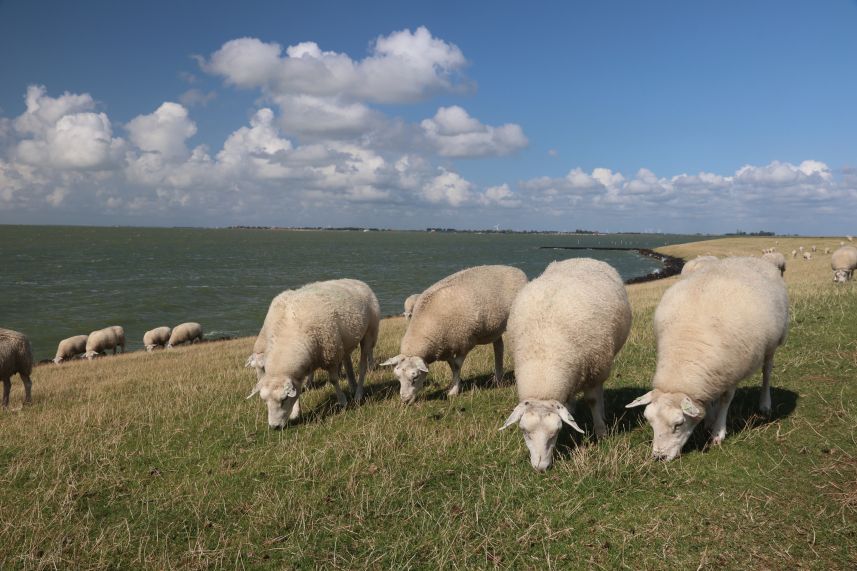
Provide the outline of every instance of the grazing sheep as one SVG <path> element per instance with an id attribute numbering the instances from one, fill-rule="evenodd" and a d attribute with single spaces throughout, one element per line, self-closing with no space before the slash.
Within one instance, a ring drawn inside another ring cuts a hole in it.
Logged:
<path id="1" fill-rule="evenodd" d="M 84 355 L 86 359 L 91 360 L 112 348 L 115 356 L 116 352 L 116 348 L 118 341 L 116 330 L 112 327 L 107 327 L 100 330 L 94 331 L 89 334 L 86 345 L 86 351 Z"/>
<path id="2" fill-rule="evenodd" d="M 172 329 L 167 326 L 161 326 L 146 332 L 143 337 L 143 342 L 146 352 L 152 352 L 157 347 L 164 347 L 170 340 Z"/>
<path id="3" fill-rule="evenodd" d="M 703 267 L 719 260 L 717 257 L 709 255 L 705 255 L 703 256 L 699 256 L 685 263 L 681 272 L 681 276 L 685 276 L 689 275 Z"/>
<path id="4" fill-rule="evenodd" d="M 798 249 L 801 254 L 803 254 L 805 249 L 803 246 L 799 246 Z"/>
<path id="5" fill-rule="evenodd" d="M 177 325 L 173 328 L 166 346 L 167 349 L 171 349 L 174 346 L 186 343 L 193 343 L 203 340 L 203 330 L 201 324 L 194 322 L 188 322 Z"/>
<path id="6" fill-rule="evenodd" d="M 519 402 L 500 430 L 518 422 L 523 433 L 533 468 L 542 472 L 551 466 L 553 449 L 563 422 L 582 433 L 571 415 L 575 394 L 582 391 L 592 413 L 595 434 L 600 438 L 606 436 L 607 428 L 604 414 L 603 383 L 609 376 L 614 358 L 624 344 L 629 334 L 632 317 L 631 309 L 622 280 L 614 268 L 603 262 L 585 258 L 553 262 L 540 277 L 527 284 L 518 295 L 511 309 L 508 327 L 514 358 L 516 382 Z"/>
<path id="7" fill-rule="evenodd" d="M 834 283 L 845 283 L 851 279 L 854 271 L 857 267 L 857 248 L 850 246 L 843 246 L 834 251 L 831 258 L 831 265 L 834 275 L 833 279 Z"/>
<path id="8" fill-rule="evenodd" d="M 764 254 L 761 258 L 766 261 L 772 264 L 780 270 L 780 274 L 783 275 L 786 270 L 786 262 L 785 258 L 782 254 L 777 252 L 770 253 Z"/>
<path id="9" fill-rule="evenodd" d="M 817 251 L 817 247 L 814 245 L 812 245 L 811 248 L 811 252 L 815 253 Z"/>
<path id="10" fill-rule="evenodd" d="M 797 257 L 798 251 L 793 249 L 791 254 L 793 259 Z"/>
<path id="11" fill-rule="evenodd" d="M 826 247 L 824 250 L 824 254 L 827 255 L 829 255 L 831 251 L 829 247 Z"/>
<path id="12" fill-rule="evenodd" d="M 452 384 L 447 394 L 454 397 L 460 390 L 460 371 L 466 356 L 477 345 L 493 343 L 495 367 L 495 382 L 501 382 L 503 373 L 503 344 L 502 335 L 505 331 L 510 309 L 516 295 L 527 283 L 526 275 L 520 270 L 509 266 L 494 265 L 467 268 L 440 280 L 421 294 L 414 308 L 413 316 L 401 341 L 400 354 L 383 362 L 381 366 L 394 366 L 394 372 L 400 383 L 400 399 L 406 404 L 414 401 L 424 385 L 430 363 L 437 361 L 447 361 L 452 371 Z"/>
<path id="13" fill-rule="evenodd" d="M 11 386 L 11 377 L 17 373 L 23 382 L 25 391 L 24 404 L 32 404 L 32 396 L 31 392 L 32 384 L 30 377 L 33 366 L 33 358 L 31 345 L 27 336 L 20 332 L 0 328 L 0 379 L 3 383 L 3 395 L 2 406 L 8 409 Z"/>
<path id="14" fill-rule="evenodd" d="M 803 259 L 806 261 L 810 261 L 812 258 L 812 253 L 807 251 L 803 253 Z"/>
<path id="15" fill-rule="evenodd" d="M 657 347 L 657 364 L 652 391 L 634 400 L 627 407 L 646 405 L 645 416 L 654 429 L 653 457 L 670 460 L 678 456 L 697 424 L 704 418 L 712 431 L 713 442 L 718 445 L 725 438 L 727 412 L 738 383 L 762 367 L 764 371 L 759 409 L 767 415 L 771 409 L 770 384 L 774 353 L 786 338 L 789 315 L 787 292 L 784 283 L 772 265 L 757 258 L 736 257 L 727 259 L 707 271 L 678 282 L 666 291 L 654 315 L 654 324 Z"/>
<path id="16" fill-rule="evenodd" d="M 358 280 L 343 279 L 308 284 L 299 289 L 283 292 L 272 301 L 262 329 L 267 338 L 263 348 L 264 362 L 264 373 L 247 399 L 258 393 L 268 407 L 268 423 L 271 428 L 283 428 L 288 418 L 293 419 L 300 415 L 299 396 L 313 371 L 320 368 L 326 370 L 340 405 L 345 407 L 347 400 L 339 386 L 340 368 L 344 364 L 350 387 L 354 392 L 354 401 L 361 401 L 363 394 L 363 385 L 379 331 L 380 309 L 377 299 L 369 286 Z M 360 345 L 359 376 L 355 382 L 351 353 Z"/>
<path id="17" fill-rule="evenodd" d="M 52 361 L 56 364 L 60 364 L 65 360 L 74 358 L 86 352 L 86 347 L 88 335 L 79 335 L 67 338 L 61 341 L 58 345 L 55 357 Z"/>
<path id="18" fill-rule="evenodd" d="M 125 334 L 123 326 L 111 326 L 110 330 L 111 328 L 116 336 L 116 344 L 113 349 L 113 353 L 115 356 L 117 347 L 121 347 L 123 354 L 125 351 Z"/>
<path id="19" fill-rule="evenodd" d="M 412 316 L 414 307 L 418 299 L 420 294 L 412 294 L 405 300 L 404 305 L 404 310 L 403 315 L 408 321 Z"/>

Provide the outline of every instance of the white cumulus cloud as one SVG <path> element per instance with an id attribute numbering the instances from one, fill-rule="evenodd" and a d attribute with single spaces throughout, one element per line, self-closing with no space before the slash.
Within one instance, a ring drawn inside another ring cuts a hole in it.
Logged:
<path id="1" fill-rule="evenodd" d="M 129 139 L 139 148 L 145 151 L 159 153 L 167 158 L 183 157 L 187 155 L 186 140 L 196 134 L 197 128 L 195 124 L 189 117 L 187 109 L 180 104 L 172 102 L 164 102 L 156 111 L 147 115 L 140 115 L 131 120 L 126 126 L 129 133 Z"/>
<path id="2" fill-rule="evenodd" d="M 426 136 L 433 144 L 441 156 L 458 157 L 502 156 L 513 153 L 527 146 L 528 141 L 521 127 L 516 124 L 507 124 L 497 127 L 485 125 L 471 116 L 460 106 L 440 107 L 434 117 L 421 121 L 421 126 Z"/>

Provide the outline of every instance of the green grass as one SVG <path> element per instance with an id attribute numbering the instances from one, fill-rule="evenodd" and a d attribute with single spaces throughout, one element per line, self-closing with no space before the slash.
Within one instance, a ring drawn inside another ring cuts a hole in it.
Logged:
<path id="1" fill-rule="evenodd" d="M 504 387 L 490 387 L 491 348 L 480 348 L 465 363 L 465 392 L 448 401 L 441 391 L 449 380 L 448 367 L 434 365 L 427 397 L 409 408 L 398 403 L 397 385 L 388 369 L 372 372 L 366 405 L 339 410 L 329 385 L 305 393 L 303 421 L 280 432 L 267 429 L 265 409 L 258 399 L 244 400 L 256 377 L 241 367 L 252 346 L 252 339 L 213 343 L 150 355 L 138 353 L 86 363 L 38 367 L 34 373 L 34 406 L 21 409 L 22 385 L 14 380 L 12 411 L 0 414 L 0 568 L 356 568 L 502 568 L 853 569 L 857 564 L 857 285 L 833 286 L 826 260 L 789 260 L 788 280 L 793 313 L 789 340 L 776 356 L 772 420 L 757 417 L 758 377 L 745 383 L 733 402 L 728 436 L 722 447 L 708 448 L 700 431 L 680 459 L 667 464 L 650 461 L 651 429 L 623 405 L 648 389 L 655 362 L 651 315 L 669 280 L 629 287 L 636 323 L 607 386 L 607 414 L 614 433 L 600 443 L 564 433 L 559 458 L 545 475 L 532 470 L 519 431 L 496 431 L 516 403 L 511 373 Z M 757 252 L 772 239 L 733 239 L 664 248 L 674 254 Z M 405 323 L 400 319 L 384 320 L 377 358 L 395 355 Z M 580 406 L 575 414 L 591 433 L 588 411 Z"/>

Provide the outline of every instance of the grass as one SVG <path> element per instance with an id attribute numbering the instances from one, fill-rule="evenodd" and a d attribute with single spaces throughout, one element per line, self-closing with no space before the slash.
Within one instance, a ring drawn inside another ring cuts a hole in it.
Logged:
<path id="1" fill-rule="evenodd" d="M 607 415 L 613 433 L 600 443 L 564 432 L 555 467 L 543 475 L 531 469 L 522 437 L 516 430 L 496 432 L 516 402 L 511 373 L 501 388 L 490 385 L 491 347 L 480 348 L 466 360 L 464 393 L 450 401 L 443 397 L 449 367 L 433 365 L 427 397 L 411 407 L 400 406 L 390 370 L 373 371 L 368 380 L 368 403 L 339 411 L 329 385 L 305 393 L 304 420 L 281 431 L 269 431 L 262 403 L 245 399 L 255 375 L 241 367 L 253 344 L 251 339 L 211 343 L 154 354 L 136 353 L 97 361 L 38 367 L 34 373 L 34 405 L 21 410 L 22 386 L 15 378 L 10 412 L 0 413 L 0 569 L 392 568 L 469 568 L 474 567 L 636 569 L 854 569 L 857 564 L 857 297 L 857 285 L 833 286 L 828 257 L 818 254 L 813 261 L 790 260 L 786 274 L 792 305 L 791 335 L 775 361 L 772 419 L 757 417 L 758 377 L 742 385 L 732 406 L 728 436 L 722 447 L 708 448 L 700 431 L 680 459 L 666 464 L 650 461 L 651 429 L 623 405 L 647 390 L 656 363 L 651 313 L 671 279 L 629 287 L 636 322 L 607 387 Z M 663 248 L 664 252 L 689 258 L 700 253 L 757 255 L 773 238 L 733 238 Z M 395 355 L 405 322 L 397 318 L 384 320 L 377 358 Z M 835 246 L 839 240 L 780 239 L 779 250 L 789 252 L 796 245 Z M 591 434 L 589 413 L 581 406 L 575 414 Z"/>

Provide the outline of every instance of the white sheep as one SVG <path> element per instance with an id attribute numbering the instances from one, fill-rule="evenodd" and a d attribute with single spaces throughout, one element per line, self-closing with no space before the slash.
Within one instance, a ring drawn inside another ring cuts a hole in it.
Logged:
<path id="1" fill-rule="evenodd" d="M 799 246 L 798 249 L 801 254 L 803 254 L 805 249 L 804 246 Z"/>
<path id="2" fill-rule="evenodd" d="M 832 250 L 828 247 L 827 246 L 824 250 L 824 254 L 827 255 L 829 255 L 831 251 Z"/>
<path id="3" fill-rule="evenodd" d="M 152 352 L 157 347 L 164 347 L 170 340 L 172 329 L 167 326 L 160 326 L 146 332 L 143 337 L 143 344 L 147 352 Z"/>
<path id="4" fill-rule="evenodd" d="M 400 383 L 400 399 L 406 404 L 414 401 L 423 388 L 428 371 L 428 365 L 436 361 L 446 361 L 452 370 L 452 383 L 447 395 L 454 396 L 460 392 L 460 371 L 466 356 L 477 345 L 493 343 L 496 382 L 501 382 L 503 374 L 503 344 L 502 335 L 506 328 L 510 308 L 515 297 L 528 281 L 522 270 L 508 266 L 493 265 L 467 268 L 440 280 L 421 294 L 414 308 L 413 316 L 400 344 L 400 354 L 385 361 L 381 366 L 394 366 L 394 373 Z"/>
<path id="5" fill-rule="evenodd" d="M 582 391 L 592 413 L 595 434 L 602 439 L 607 433 L 604 406 L 603 384 L 609 376 L 614 358 L 626 341 L 631 327 L 632 313 L 623 282 L 616 270 L 604 262 L 583 258 L 551 263 L 542 275 L 525 286 L 517 296 L 510 313 L 508 331 L 514 357 L 516 383 L 519 402 L 500 430 L 518 422 L 529 450 L 531 465 L 541 472 L 550 467 L 554 447 L 563 422 L 582 433 L 572 417 L 574 395 Z"/>
<path id="6" fill-rule="evenodd" d="M 794 249 L 793 249 L 791 254 L 793 259 L 797 257 L 798 251 Z"/>
<path id="7" fill-rule="evenodd" d="M 342 279 L 312 283 L 277 296 L 271 304 L 263 328 L 267 337 L 263 352 L 264 358 L 264 373 L 247 399 L 258 393 L 268 408 L 268 423 L 271 428 L 283 428 L 288 418 L 293 419 L 300 415 L 299 397 L 312 372 L 319 368 L 326 370 L 340 405 L 345 407 L 347 400 L 339 385 L 340 367 L 344 366 L 356 402 L 362 400 L 364 381 L 379 332 L 380 308 L 377 299 L 369 286 L 358 280 Z M 355 381 L 350 355 L 359 345 L 360 349 L 359 376 Z"/>
<path id="8" fill-rule="evenodd" d="M 812 245 L 811 248 L 811 252 L 815 253 L 817 251 L 817 247 L 814 245 Z"/>
<path id="9" fill-rule="evenodd" d="M 715 444 L 720 444 L 725 437 L 727 413 L 738 383 L 762 367 L 764 371 L 759 408 L 765 415 L 771 411 L 770 384 L 774 353 L 786 338 L 789 316 L 788 299 L 785 284 L 774 266 L 757 258 L 736 257 L 727 259 L 707 270 L 675 284 L 667 290 L 655 312 L 654 323 L 657 347 L 657 364 L 652 391 L 634 400 L 627 407 L 646 405 L 645 416 L 654 429 L 653 456 L 658 459 L 670 460 L 677 457 L 699 421 L 705 418 Z"/>
<path id="10" fill-rule="evenodd" d="M 803 259 L 806 261 L 811 261 L 812 257 L 812 253 L 807 251 L 803 253 Z"/>
<path id="11" fill-rule="evenodd" d="M 777 252 L 763 254 L 761 258 L 766 261 L 772 264 L 779 269 L 781 275 L 783 275 L 786 270 L 786 262 L 785 258 L 782 254 Z"/>
<path id="12" fill-rule="evenodd" d="M 845 283 L 851 279 L 854 271 L 857 267 L 857 248 L 850 246 L 843 246 L 834 251 L 831 258 L 831 265 L 834 275 L 833 279 L 834 283 Z"/>
<path id="13" fill-rule="evenodd" d="M 710 255 L 705 255 L 703 256 L 699 256 L 685 263 L 683 267 L 682 266 L 681 276 L 686 276 L 691 274 L 701 268 L 707 265 L 718 261 L 717 257 Z"/>
<path id="14" fill-rule="evenodd" d="M 412 316 L 414 307 L 418 299 L 420 294 L 412 294 L 405 300 L 404 305 L 404 310 L 403 315 L 408 321 Z"/>
<path id="15" fill-rule="evenodd" d="M 126 352 L 125 351 L 125 334 L 123 326 L 111 326 L 110 330 L 111 328 L 116 336 L 116 343 L 113 350 L 113 353 L 115 356 L 117 347 L 121 347 L 122 353 Z"/>
<path id="16" fill-rule="evenodd" d="M 167 349 L 171 349 L 172 347 L 186 343 L 193 343 L 203 340 L 203 330 L 201 324 L 194 322 L 188 322 L 177 325 L 173 328 L 166 346 Z"/>
<path id="17" fill-rule="evenodd" d="M 72 359 L 86 352 L 86 346 L 88 335 L 77 335 L 62 340 L 58 345 L 55 357 L 53 360 L 54 363 L 59 364 L 68 359 Z"/>
<path id="18" fill-rule="evenodd" d="M 32 404 L 32 396 L 31 392 L 32 382 L 30 377 L 33 366 L 33 358 L 31 345 L 28 338 L 25 334 L 12 330 L 0 328 L 0 379 L 3 383 L 3 395 L 2 406 L 8 409 L 11 386 L 11 377 L 17 373 L 23 382 L 25 392 L 24 404 Z"/>
<path id="19" fill-rule="evenodd" d="M 115 356 L 118 342 L 116 331 L 113 327 L 108 327 L 91 332 L 88 336 L 84 358 L 91 360 L 111 349 L 112 349 Z"/>

